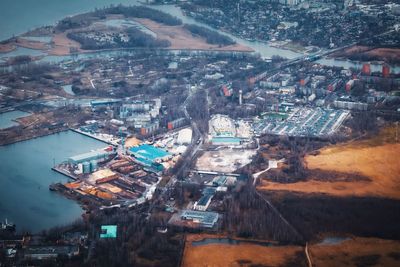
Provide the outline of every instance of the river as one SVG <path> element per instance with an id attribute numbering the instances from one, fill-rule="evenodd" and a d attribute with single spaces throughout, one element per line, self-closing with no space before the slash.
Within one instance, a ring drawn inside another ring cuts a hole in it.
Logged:
<path id="1" fill-rule="evenodd" d="M 138 5 L 142 1 L 134 0 L 69 0 L 71 1 L 55 0 L 51 1 L 47 0 L 38 0 L 34 1 L 24 0 L 2 0 L 0 3 L 0 40 L 2 40 L 22 33 L 40 26 L 55 24 L 59 20 L 66 16 L 85 12 L 113 4 Z M 261 56 L 271 58 L 274 54 L 291 59 L 301 56 L 302 54 L 291 51 L 270 46 L 267 42 L 249 41 L 239 38 L 228 33 L 217 30 L 219 32 L 230 37 L 237 42 L 241 44 L 252 48 L 255 52 L 260 53 Z M 185 23 L 195 24 L 212 29 L 210 26 L 199 22 L 189 17 L 184 16 L 180 8 L 173 5 L 154 5 L 150 7 L 170 14 L 179 18 Z M 78 59 L 83 59 L 93 57 L 102 57 L 106 56 L 111 57 L 116 54 L 112 52 L 100 52 L 81 55 L 77 57 L 67 57 L 47 56 L 43 58 L 43 61 L 50 62 L 59 62 L 63 60 Z M 360 69 L 362 65 L 362 62 L 328 59 L 324 58 L 316 62 L 324 65 Z M 381 71 L 381 64 L 371 64 L 372 71 Z M 391 66 L 391 73 L 400 73 L 400 66 Z M 0 56 L 0 61 L 4 58 L 13 54 L 2 53 Z M 129 51 L 118 52 L 118 54 L 129 54 Z M 20 54 L 21 50 L 14 52 Z"/>
<path id="2" fill-rule="evenodd" d="M 43 137 L 29 140 L 5 146 L 0 146 L 0 219 L 2 222 L 6 218 L 17 225 L 17 231 L 23 231 L 27 230 L 36 232 L 56 226 L 63 225 L 74 221 L 80 217 L 82 210 L 76 202 L 68 199 L 58 193 L 49 191 L 49 185 L 54 182 L 67 181 L 66 177 L 51 170 L 54 161 L 59 163 L 65 160 L 70 156 L 90 151 L 91 150 L 105 147 L 107 144 L 71 131 L 68 131 Z"/>

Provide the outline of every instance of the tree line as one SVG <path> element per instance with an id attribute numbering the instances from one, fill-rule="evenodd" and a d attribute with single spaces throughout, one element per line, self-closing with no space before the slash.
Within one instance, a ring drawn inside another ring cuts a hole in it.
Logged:
<path id="1" fill-rule="evenodd" d="M 184 28 L 190 31 L 193 35 L 197 35 L 206 39 L 207 43 L 211 44 L 222 45 L 220 46 L 232 45 L 236 43 L 235 41 L 234 41 L 229 37 L 221 34 L 215 31 L 208 29 L 204 27 L 192 24 L 186 24 L 185 23 Z"/>

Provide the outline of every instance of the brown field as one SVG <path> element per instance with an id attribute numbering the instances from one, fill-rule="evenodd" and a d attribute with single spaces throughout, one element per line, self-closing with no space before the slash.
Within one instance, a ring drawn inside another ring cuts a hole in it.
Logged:
<path id="1" fill-rule="evenodd" d="M 193 239 L 190 234 L 188 236 L 183 257 L 182 267 L 211 266 L 217 267 L 218 266 L 247 266 L 259 264 L 263 264 L 269 266 L 280 266 L 289 260 L 296 258 L 296 253 L 303 253 L 303 248 L 300 246 L 292 246 L 270 247 L 252 244 L 228 245 L 230 244 L 211 244 L 199 246 L 194 246 L 190 243 Z M 241 261 L 246 264 L 240 264 Z"/>
<path id="2" fill-rule="evenodd" d="M 339 51 L 333 54 L 334 57 L 350 57 L 350 58 L 357 55 L 359 56 L 363 56 L 370 60 L 379 60 L 391 62 L 399 62 L 400 60 L 400 49 L 396 48 L 374 48 L 366 46 L 358 46 L 356 45 L 341 51 Z"/>
<path id="3" fill-rule="evenodd" d="M 47 44 L 42 42 L 37 41 L 33 41 L 21 38 L 16 38 L 6 43 L 0 44 L 0 51 L 1 53 L 5 53 L 10 52 L 16 49 L 17 46 L 28 48 L 32 49 L 43 50 L 47 49 Z"/>
<path id="4" fill-rule="evenodd" d="M 320 267 L 355 266 L 384 266 L 391 267 L 400 266 L 400 242 L 398 241 L 386 240 L 374 238 L 358 238 L 345 241 L 339 244 L 333 245 L 314 245 L 310 246 L 309 251 L 313 266 Z M 372 263 L 372 261 L 376 261 L 375 264 L 368 265 L 368 262 Z"/>
<path id="5" fill-rule="evenodd" d="M 8 42 L 9 43 L 0 44 L 0 52 L 3 53 L 7 53 L 12 51 L 16 49 L 15 45 L 12 44 Z"/>
<path id="6" fill-rule="evenodd" d="M 17 38 L 15 44 L 19 46 L 31 49 L 42 50 L 48 49 L 47 48 L 47 44 L 42 42 L 37 41 L 33 41 L 21 38 Z"/>
<path id="7" fill-rule="evenodd" d="M 233 51 L 241 51 L 250 52 L 254 51 L 251 48 L 238 44 L 220 47 L 217 45 L 208 44 L 205 39 L 193 36 L 190 32 L 184 29 L 183 26 L 168 26 L 163 24 L 157 23 L 151 20 L 147 19 L 134 19 L 139 22 L 152 31 L 157 34 L 158 39 L 168 40 L 172 45 L 167 49 L 180 49 L 203 50 L 210 50 Z"/>
<path id="8" fill-rule="evenodd" d="M 80 47 L 81 45 L 77 42 L 68 38 L 67 36 L 67 32 L 63 32 L 65 33 L 59 33 L 54 35 L 52 40 L 54 44 L 49 53 L 49 54 L 54 55 L 66 55 L 70 54 L 70 48 L 78 49 L 76 50 L 80 52 L 81 52 Z"/>
<path id="9" fill-rule="evenodd" d="M 321 149 L 319 155 L 307 155 L 304 160 L 307 168 L 311 170 L 318 170 L 360 174 L 368 177 L 371 181 L 329 181 L 313 180 L 312 177 L 306 181 L 288 184 L 272 182 L 263 180 L 259 189 L 264 190 L 278 190 L 309 193 L 324 193 L 336 196 L 368 196 L 383 197 L 395 199 L 400 199 L 400 166 L 398 157 L 400 154 L 400 143 L 386 143 L 388 136 L 393 133 L 386 130 L 377 137 L 368 140 L 332 146 Z"/>

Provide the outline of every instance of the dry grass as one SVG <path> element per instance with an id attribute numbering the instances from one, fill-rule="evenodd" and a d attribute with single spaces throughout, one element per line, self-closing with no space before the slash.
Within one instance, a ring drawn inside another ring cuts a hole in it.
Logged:
<path id="1" fill-rule="evenodd" d="M 298 252 L 302 253 L 303 248 L 299 246 L 268 247 L 259 245 L 251 244 L 230 245 L 228 244 L 211 244 L 199 246 L 194 246 L 190 243 L 193 239 L 189 234 L 187 240 L 183 257 L 183 262 L 182 266 L 186 267 L 215 266 L 247 266 L 261 264 L 268 266 L 281 266 L 288 260 L 293 259 Z M 221 236 L 213 236 L 217 238 Z"/>
<path id="2" fill-rule="evenodd" d="M 321 266 L 325 267 L 348 266 L 371 266 L 373 265 L 368 265 L 367 261 L 377 261 L 377 264 L 373 266 L 400 266 L 400 259 L 397 260 L 393 254 L 397 254 L 398 258 L 400 255 L 400 242 L 398 241 L 386 240 L 374 238 L 356 238 L 354 239 L 348 240 L 336 245 L 312 245 L 309 250 L 311 255 L 313 266 L 319 267 Z"/>
<path id="3" fill-rule="evenodd" d="M 44 50 L 47 49 L 47 44 L 42 42 L 29 40 L 27 39 L 21 38 L 17 38 L 17 40 L 15 43 L 16 45 L 27 48 L 32 49 L 40 50 Z"/>
<path id="4" fill-rule="evenodd" d="M 70 53 L 70 48 L 77 49 L 77 51 L 82 52 L 80 49 L 81 45 L 77 42 L 68 38 L 67 36 L 67 32 L 63 32 L 65 33 L 59 33 L 54 35 L 52 40 L 54 44 L 49 53 L 49 54 L 54 55 L 69 55 Z"/>
<path id="5" fill-rule="evenodd" d="M 309 155 L 305 157 L 305 163 L 308 169 L 313 170 L 319 169 L 326 171 L 334 171 L 346 173 L 357 173 L 368 177 L 371 181 L 319 181 L 311 179 L 307 181 L 288 184 L 270 182 L 264 180 L 259 188 L 262 190 L 278 190 L 308 193 L 324 193 L 337 196 L 370 196 L 400 199 L 400 166 L 398 157 L 400 154 L 400 143 L 392 143 L 395 132 L 395 127 L 384 129 L 381 134 L 368 140 L 360 141 L 323 148 L 318 156 Z"/>
<path id="6" fill-rule="evenodd" d="M 333 56 L 346 57 L 348 57 L 354 55 L 368 56 L 371 60 L 379 60 L 396 62 L 400 60 L 400 49 L 396 48 L 376 48 L 365 46 L 357 46 L 357 45 L 346 49 L 342 51 L 339 51 L 333 54 Z"/>
<path id="7" fill-rule="evenodd" d="M 16 46 L 10 43 L 3 43 L 5 44 L 0 44 L 0 53 L 7 53 L 12 51 L 16 49 Z"/>
<path id="8" fill-rule="evenodd" d="M 152 31 L 157 34 L 157 39 L 168 40 L 172 45 L 167 49 L 179 49 L 202 50 L 210 50 L 233 51 L 242 51 L 249 52 L 254 51 L 250 48 L 239 44 L 219 47 L 218 45 L 214 45 L 208 44 L 204 38 L 196 37 L 192 35 L 189 31 L 183 28 L 183 26 L 168 26 L 163 24 L 157 23 L 151 20 L 147 19 L 134 19 Z"/>

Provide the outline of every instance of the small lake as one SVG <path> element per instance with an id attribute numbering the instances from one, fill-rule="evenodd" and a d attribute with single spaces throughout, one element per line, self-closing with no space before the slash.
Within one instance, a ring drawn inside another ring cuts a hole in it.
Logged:
<path id="1" fill-rule="evenodd" d="M 349 238 L 343 237 L 328 237 L 324 238 L 320 243 L 317 244 L 320 245 L 336 245 L 348 240 L 349 240 Z"/>
<path id="2" fill-rule="evenodd" d="M 247 240 L 239 240 L 228 238 L 204 238 L 204 239 L 197 241 L 192 241 L 192 245 L 195 246 L 199 246 L 213 244 L 225 244 L 230 245 L 249 244 L 258 245 L 270 247 L 271 246 L 278 246 L 278 243 L 269 242 L 265 241 Z"/>
<path id="3" fill-rule="evenodd" d="M 106 147 L 107 144 L 71 131 L 66 131 L 60 133 L 16 143 L 0 147 L 0 221 L 7 219 L 11 222 L 15 223 L 17 227 L 17 231 L 26 231 L 36 232 L 53 227 L 68 224 L 80 218 L 82 213 L 80 206 L 74 201 L 66 198 L 60 194 L 49 190 L 49 184 L 56 182 L 66 182 L 68 178 L 51 170 L 53 166 L 53 162 L 58 163 L 65 161 L 68 157 L 95 149 Z"/>
<path id="4" fill-rule="evenodd" d="M 20 125 L 15 120 L 19 118 L 25 117 L 30 115 L 30 113 L 25 112 L 17 110 L 13 111 L 11 111 L 3 113 L 0 114 L 0 129 L 4 129 L 15 126 Z"/>

